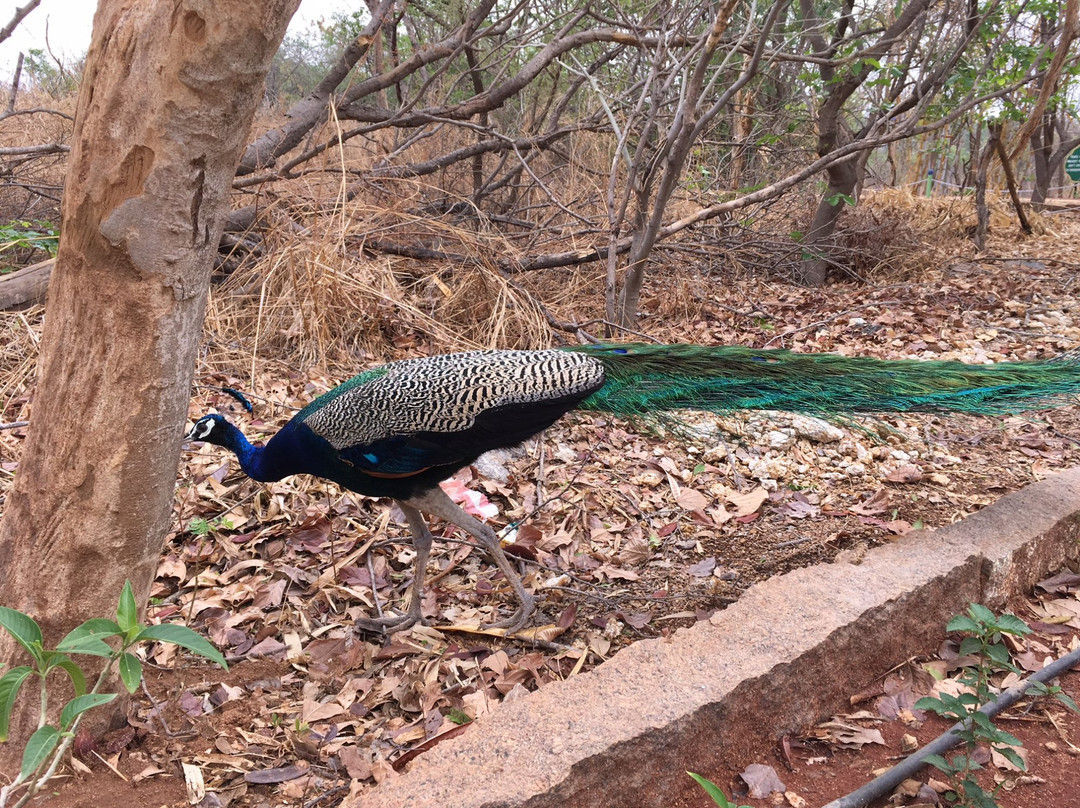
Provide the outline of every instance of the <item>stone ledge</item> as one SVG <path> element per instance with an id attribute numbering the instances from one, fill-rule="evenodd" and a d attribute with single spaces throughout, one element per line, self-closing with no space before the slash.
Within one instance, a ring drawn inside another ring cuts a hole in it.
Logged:
<path id="1" fill-rule="evenodd" d="M 686 769 L 707 772 L 728 760 L 766 752 L 732 744 L 748 728 L 766 742 L 846 707 L 846 699 L 886 669 L 905 660 L 913 650 L 935 649 L 948 619 L 974 601 L 996 607 L 1024 594 L 1036 580 L 1080 553 L 1080 468 L 1072 469 L 1007 496 L 960 523 L 931 532 L 914 534 L 869 552 L 860 565 L 829 564 L 797 570 L 752 587 L 730 608 L 665 640 L 646 640 L 628 647 L 595 670 L 545 687 L 475 722 L 466 734 L 442 743 L 418 758 L 404 775 L 362 794 L 349 808 L 663 808 L 702 803 L 699 789 L 685 774 Z"/>

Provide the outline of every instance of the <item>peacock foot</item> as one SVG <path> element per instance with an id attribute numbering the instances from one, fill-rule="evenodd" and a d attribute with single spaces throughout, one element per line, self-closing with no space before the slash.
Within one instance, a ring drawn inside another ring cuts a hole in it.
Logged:
<path id="1" fill-rule="evenodd" d="M 511 635 L 522 629 L 530 619 L 535 610 L 535 597 L 525 593 L 522 599 L 521 606 L 511 617 L 485 625 L 486 628 L 504 628 L 507 636 Z"/>

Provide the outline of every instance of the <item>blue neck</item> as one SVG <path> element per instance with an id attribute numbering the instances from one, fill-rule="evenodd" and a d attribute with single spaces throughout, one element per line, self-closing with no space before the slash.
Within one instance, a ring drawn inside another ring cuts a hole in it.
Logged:
<path id="1" fill-rule="evenodd" d="M 253 445 L 236 426 L 225 421 L 225 434 L 220 437 L 219 444 L 232 451 L 236 456 L 243 471 L 251 478 L 261 482 L 271 482 L 279 480 L 292 472 L 281 469 L 279 463 L 274 462 L 273 452 L 268 452 L 266 447 Z"/>

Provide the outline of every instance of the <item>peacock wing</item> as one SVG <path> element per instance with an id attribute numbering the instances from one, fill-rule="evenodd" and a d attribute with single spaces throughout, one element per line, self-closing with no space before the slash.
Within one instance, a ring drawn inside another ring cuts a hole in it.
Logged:
<path id="1" fill-rule="evenodd" d="M 344 461 L 372 475 L 409 475 L 435 467 L 462 466 L 489 449 L 516 444 L 542 430 L 605 383 L 602 363 L 591 357 L 554 350 L 540 351 L 485 351 L 445 355 L 393 363 L 350 381 L 315 401 L 297 416 L 308 428 L 336 449 Z"/>
<path id="2" fill-rule="evenodd" d="M 428 430 L 407 434 L 398 434 L 338 449 L 339 456 L 348 464 L 374 476 L 407 476 L 421 473 L 435 467 L 460 467 L 472 462 L 480 455 L 493 449 L 515 445 L 544 430 L 565 413 L 573 409 L 587 394 L 579 393 L 547 400 L 494 406 L 477 414 L 470 425 L 453 431 L 441 432 Z"/>

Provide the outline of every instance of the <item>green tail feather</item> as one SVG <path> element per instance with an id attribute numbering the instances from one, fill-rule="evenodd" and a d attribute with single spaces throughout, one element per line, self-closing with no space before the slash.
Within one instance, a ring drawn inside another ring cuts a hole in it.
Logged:
<path id="1" fill-rule="evenodd" d="M 579 405 L 580 409 L 635 416 L 676 409 L 700 409 L 723 413 L 743 409 L 783 410 L 831 416 L 849 413 L 886 412 L 957 412 L 990 415 L 1061 406 L 1067 397 L 1080 393 L 1080 357 L 1071 352 L 1051 361 L 971 365 L 954 361 L 887 360 L 728 346 L 616 344 L 573 346 L 565 349 L 586 353 L 604 362 L 608 382 Z"/>

